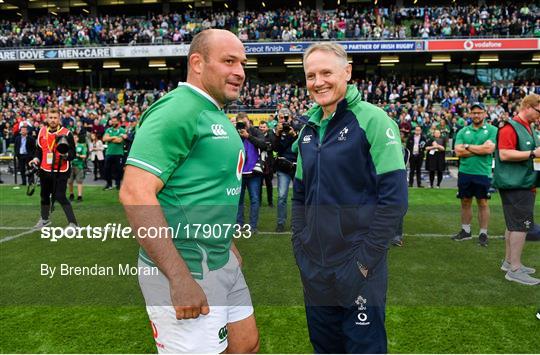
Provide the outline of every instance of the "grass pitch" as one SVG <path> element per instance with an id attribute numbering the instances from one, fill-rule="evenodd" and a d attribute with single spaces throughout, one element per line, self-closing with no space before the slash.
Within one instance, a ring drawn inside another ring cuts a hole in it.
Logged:
<path id="1" fill-rule="evenodd" d="M 405 222 L 405 247 L 391 249 L 389 258 L 390 274 L 387 307 L 387 327 L 390 353 L 536 353 L 540 347 L 540 322 L 534 316 L 540 305 L 540 288 L 521 285 L 504 280 L 504 273 L 498 269 L 504 254 L 504 239 L 491 239 L 488 249 L 479 247 L 475 240 L 458 243 L 450 240 L 450 235 L 458 231 L 460 211 L 454 190 L 427 190 L 411 189 L 410 206 Z M 24 234 L 38 219 L 39 196 L 26 197 L 23 192 L 4 185 L 0 191 L 0 353 L 137 353 L 156 352 L 151 331 L 135 276 L 87 277 L 56 277 L 51 279 L 40 275 L 40 264 L 70 263 L 79 265 L 136 263 L 138 244 L 133 240 L 61 240 L 55 243 L 40 238 L 38 232 Z M 292 255 L 289 236 L 269 233 L 236 242 L 244 258 L 244 272 L 252 294 L 261 340 L 261 353 L 312 353 L 307 334 L 299 275 Z M 115 191 L 103 191 L 96 187 L 86 187 L 84 203 L 73 203 L 80 225 L 104 226 L 108 221 L 128 225 Z M 505 228 L 499 198 L 496 194 L 491 202 L 490 236 L 501 236 Z M 527 242 L 523 256 L 524 264 L 540 268 L 540 243 Z M 262 207 L 259 230 L 269 232 L 275 229 L 276 209 Z M 59 205 L 53 216 L 53 225 L 63 226 L 67 223 Z M 473 232 L 477 235 L 478 227 L 474 221 Z"/>

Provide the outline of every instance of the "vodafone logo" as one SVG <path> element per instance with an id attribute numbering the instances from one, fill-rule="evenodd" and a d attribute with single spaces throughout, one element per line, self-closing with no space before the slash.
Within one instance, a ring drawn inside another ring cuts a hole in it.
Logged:
<path id="1" fill-rule="evenodd" d="M 244 153 L 243 150 L 240 150 L 239 152 L 236 170 L 236 176 L 239 181 L 241 180 L 243 168 L 245 161 Z"/>
<path id="2" fill-rule="evenodd" d="M 474 42 L 471 40 L 466 40 L 464 43 L 464 49 L 466 50 L 470 50 L 474 48 Z"/>

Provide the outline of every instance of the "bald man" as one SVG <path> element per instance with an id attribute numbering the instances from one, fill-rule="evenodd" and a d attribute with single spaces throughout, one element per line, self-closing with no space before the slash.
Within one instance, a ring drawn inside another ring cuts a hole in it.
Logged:
<path id="1" fill-rule="evenodd" d="M 238 98 L 245 78 L 243 67 L 247 61 L 243 44 L 229 31 L 212 29 L 203 31 L 194 37 L 188 56 L 188 72 L 187 81 L 155 103 L 142 116 L 132 148 L 126 162 L 127 166 L 120 194 L 127 216 L 141 246 L 139 256 L 139 283 L 144 296 L 158 351 L 164 353 L 252 353 L 258 351 L 258 335 L 249 291 L 240 268 L 242 259 L 232 240 L 236 237 L 248 237 L 243 226 L 235 225 L 245 152 L 239 135 L 222 110 L 224 106 Z M 150 229 L 167 232 L 153 239 L 144 237 Z"/>

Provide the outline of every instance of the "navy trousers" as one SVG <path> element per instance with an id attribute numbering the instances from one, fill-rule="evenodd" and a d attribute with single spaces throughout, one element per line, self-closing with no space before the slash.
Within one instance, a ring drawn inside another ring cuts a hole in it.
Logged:
<path id="1" fill-rule="evenodd" d="M 354 257 L 336 266 L 328 267 L 323 267 L 310 260 L 300 246 L 295 251 L 296 260 L 299 267 L 304 289 L 304 297 L 307 322 L 310 340 L 314 348 L 315 353 L 387 353 L 387 339 L 385 327 L 385 310 L 387 282 L 386 252 L 377 264 L 369 271 L 366 278 L 360 271 L 361 260 Z"/>

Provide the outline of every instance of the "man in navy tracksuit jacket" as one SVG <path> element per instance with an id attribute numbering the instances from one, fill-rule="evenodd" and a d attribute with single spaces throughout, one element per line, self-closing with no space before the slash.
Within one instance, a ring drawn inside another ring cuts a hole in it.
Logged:
<path id="1" fill-rule="evenodd" d="M 298 152 L 298 166 L 293 187 L 292 243 L 303 284 L 309 334 L 316 353 L 387 353 L 387 343 L 384 323 L 387 282 L 387 249 L 407 208 L 407 184 L 398 126 L 379 108 L 361 100 L 358 90 L 353 86 L 346 86 L 352 72 L 344 49 L 335 43 L 319 43 L 309 48 L 304 55 L 304 65 L 308 90 L 317 104 L 308 112 L 309 122 L 303 129 L 295 146 Z"/>

